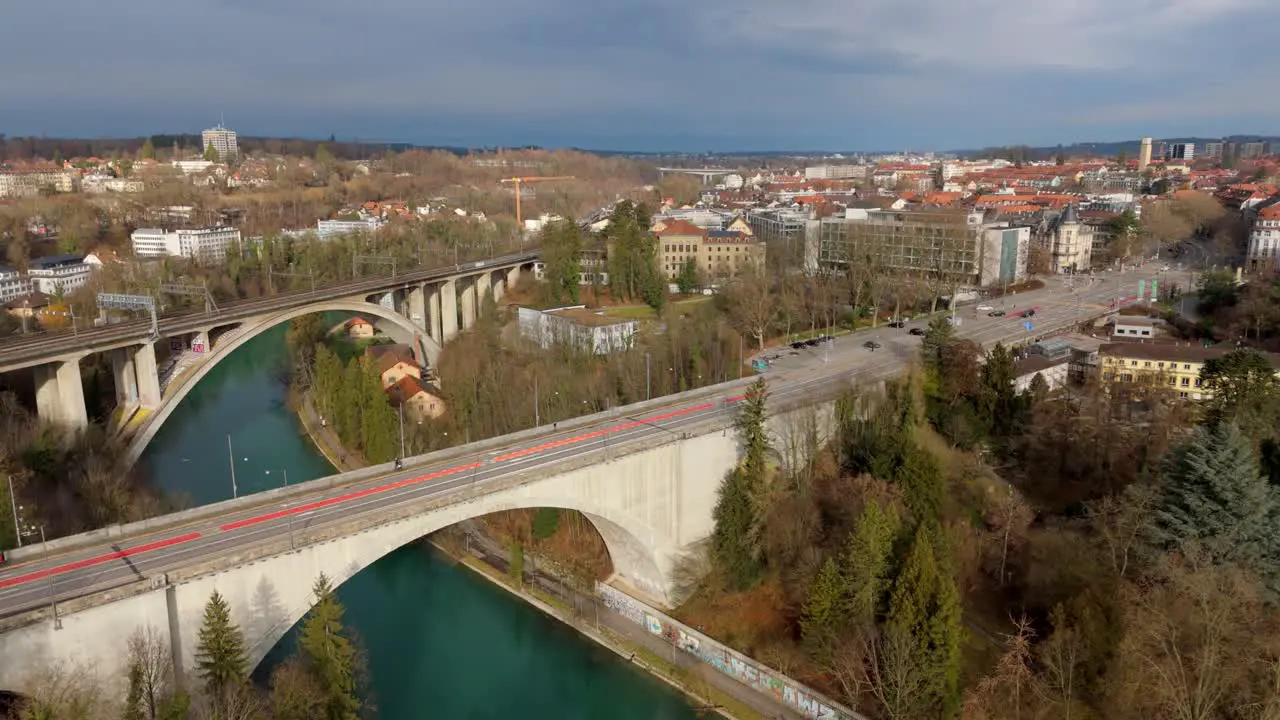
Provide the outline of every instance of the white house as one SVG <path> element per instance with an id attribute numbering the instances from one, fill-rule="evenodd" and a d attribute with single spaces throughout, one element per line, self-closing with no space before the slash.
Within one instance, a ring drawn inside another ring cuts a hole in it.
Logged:
<path id="1" fill-rule="evenodd" d="M 18 297 L 28 294 L 31 286 L 29 281 L 17 270 L 6 266 L 0 266 L 0 304 L 6 303 Z"/>
<path id="2" fill-rule="evenodd" d="M 518 308 L 518 323 L 521 335 L 536 342 L 544 348 L 567 344 L 598 355 L 629 349 L 633 345 L 638 326 L 636 321 L 607 316 L 603 312 L 587 310 L 583 305 L 544 310 L 524 307 Z"/>
<path id="3" fill-rule="evenodd" d="M 92 270 L 91 266 L 84 262 L 81 255 L 59 255 L 34 259 L 28 265 L 28 276 L 32 291 L 52 295 L 65 295 L 84 285 L 88 280 Z"/>

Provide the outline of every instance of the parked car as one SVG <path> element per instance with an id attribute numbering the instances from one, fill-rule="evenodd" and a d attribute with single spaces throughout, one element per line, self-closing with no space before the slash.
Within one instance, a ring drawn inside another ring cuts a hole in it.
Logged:
<path id="1" fill-rule="evenodd" d="M 991 306 L 986 304 L 981 305 L 977 306 L 976 311 L 981 312 L 989 312 L 995 309 Z"/>
<path id="2" fill-rule="evenodd" d="M 1001 310 L 995 310 L 988 313 L 988 317 L 1003 317 L 1005 314 L 1005 312 Z"/>
<path id="3" fill-rule="evenodd" d="M 926 331 L 922 328 L 918 327 L 914 327 L 909 330 L 909 334 L 917 336 L 922 336 L 926 334 Z"/>
<path id="4" fill-rule="evenodd" d="M 1029 309 L 1021 313 L 1021 317 L 1025 318 L 1029 318 L 1035 315 L 1035 309 Z"/>
<path id="5" fill-rule="evenodd" d="M 894 320 L 887 325 L 890 327 L 897 328 L 901 328 L 905 327 L 905 321 L 901 320 Z"/>
<path id="6" fill-rule="evenodd" d="M 868 349 L 873 351 L 881 347 L 881 345 L 875 341 L 871 340 L 864 342 L 863 346 Z"/>

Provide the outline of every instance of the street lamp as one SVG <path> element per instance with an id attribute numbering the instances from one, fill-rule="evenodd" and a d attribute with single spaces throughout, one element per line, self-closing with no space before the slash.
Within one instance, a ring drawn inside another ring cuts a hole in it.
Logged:
<path id="1" fill-rule="evenodd" d="M 235 475 L 234 464 L 234 454 L 232 448 L 232 443 L 230 434 L 228 434 L 227 439 L 230 467 L 230 478 L 233 494 L 233 499 L 238 496 L 238 492 Z"/>
<path id="2" fill-rule="evenodd" d="M 38 528 L 28 525 L 20 535 L 29 537 L 34 536 L 38 533 L 43 549 L 43 560 L 47 566 L 49 555 L 49 551 L 45 532 L 45 528 L 42 523 Z M 55 574 L 49 573 L 49 588 L 51 613 L 55 629 L 61 629 L 61 622 L 58 614 L 54 582 Z"/>

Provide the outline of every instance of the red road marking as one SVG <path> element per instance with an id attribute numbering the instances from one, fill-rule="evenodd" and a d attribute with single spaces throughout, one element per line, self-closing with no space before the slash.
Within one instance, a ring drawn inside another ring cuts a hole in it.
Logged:
<path id="1" fill-rule="evenodd" d="M 716 407 L 714 403 L 705 403 L 700 405 L 694 406 L 647 418 L 641 421 L 637 421 L 621 424 L 584 434 L 554 441 L 537 446 L 515 451 L 494 458 L 494 462 L 501 462 L 538 453 L 543 451 L 577 443 L 646 424 Z"/>
<path id="2" fill-rule="evenodd" d="M 741 401 L 745 399 L 745 395 L 740 395 L 731 397 L 725 399 L 724 402 L 729 403 L 737 402 Z"/>
<path id="3" fill-rule="evenodd" d="M 322 508 L 418 483 L 480 467 L 482 463 L 478 462 L 451 468 L 420 476 L 407 478 L 399 481 L 293 507 L 229 523 L 219 526 L 219 530 L 226 532 L 304 512 Z"/>
<path id="4" fill-rule="evenodd" d="M 104 563 L 112 560 L 121 559 L 135 555 L 196 540 L 203 536 L 200 532 L 194 532 L 184 535 L 157 541 L 143 545 L 69 563 L 52 568 L 37 571 L 16 577 L 0 580 L 0 588 L 8 587 L 55 575 Z"/>

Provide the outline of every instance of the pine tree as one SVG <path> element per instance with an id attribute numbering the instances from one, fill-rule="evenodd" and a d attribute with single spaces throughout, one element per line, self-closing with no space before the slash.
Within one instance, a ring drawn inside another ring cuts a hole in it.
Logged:
<path id="1" fill-rule="evenodd" d="M 148 159 L 152 160 L 155 159 L 155 147 L 150 137 L 148 137 L 144 142 L 140 150 L 140 157 L 143 159 Z"/>
<path id="2" fill-rule="evenodd" d="M 135 663 L 129 668 L 129 684 L 124 708 L 121 716 L 123 720 L 144 720 L 143 677 L 142 669 Z"/>
<path id="3" fill-rule="evenodd" d="M 313 380 L 312 397 L 318 410 L 327 418 L 332 418 L 339 403 L 339 393 L 342 383 L 344 370 L 339 358 L 323 344 L 318 344 L 315 350 L 312 375 Z"/>
<path id="4" fill-rule="evenodd" d="M 845 583 L 835 559 L 829 557 L 821 568 L 810 589 L 803 611 L 801 626 L 804 641 L 814 647 L 821 649 L 826 647 L 837 638 L 846 625 L 846 618 Z"/>
<path id="5" fill-rule="evenodd" d="M 219 161 L 219 154 L 216 148 L 211 143 L 206 145 L 203 155 L 204 160 L 215 163 Z"/>
<path id="6" fill-rule="evenodd" d="M 360 431 L 361 447 L 366 458 L 373 463 L 389 462 L 398 455 L 399 445 L 399 409 L 392 406 L 386 392 L 383 388 L 377 366 L 372 361 L 359 362 L 362 370 L 360 384 L 362 391 L 360 418 Z"/>
<path id="7" fill-rule="evenodd" d="M 354 446 L 361 437 L 361 416 L 363 387 L 361 362 L 356 357 L 348 361 L 343 371 L 342 380 L 337 392 L 337 403 L 334 422 L 342 443 L 348 447 Z"/>
<path id="8" fill-rule="evenodd" d="M 327 578 L 322 573 L 312 588 L 318 601 L 304 620 L 300 635 L 299 646 L 307 664 L 319 684 L 327 692 L 326 717 L 330 720 L 357 720 L 361 703 L 356 694 L 356 677 L 359 659 L 354 645 L 344 632 L 342 620 L 345 609 L 335 596 Z"/>
<path id="9" fill-rule="evenodd" d="M 242 633 L 231 619 L 229 607 L 224 598 L 215 590 L 206 604 L 202 626 L 199 631 L 195 656 L 197 672 L 205 684 L 205 690 L 212 697 L 217 697 L 234 684 L 245 682 L 247 678 L 247 661 Z"/>
<path id="10" fill-rule="evenodd" d="M 847 591 L 848 616 L 852 622 L 867 626 L 872 625 L 880 615 L 892 579 L 894 546 L 902 523 L 892 507 L 886 508 L 871 499 L 864 507 L 857 520 L 854 531 L 849 536 L 842 561 L 842 573 Z"/>
<path id="11" fill-rule="evenodd" d="M 1261 473 L 1257 457 L 1249 440 L 1234 423 L 1220 423 L 1207 427 L 1198 427 L 1187 441 L 1170 453 L 1165 465 L 1162 498 L 1152 522 L 1152 536 L 1161 545 L 1168 548 L 1189 549 L 1193 546 L 1214 562 L 1242 564 L 1270 576 L 1276 573 L 1278 559 L 1275 538 L 1280 535 L 1280 505 L 1277 501 L 1277 492 Z"/>
<path id="12" fill-rule="evenodd" d="M 979 401 L 983 416 L 995 437 L 1006 437 L 1017 424 L 1020 407 L 1015 389 L 1016 372 L 1012 355 L 1001 343 L 997 343 L 988 354 L 981 371 L 981 393 Z"/>
<path id="13" fill-rule="evenodd" d="M 713 512 L 714 524 L 712 539 L 712 560 L 730 586 L 736 589 L 745 589 L 755 584 L 760 578 L 763 568 L 752 539 L 757 523 L 752 487 L 743 470 L 740 466 L 729 472 L 719 488 L 717 502 Z"/>
<path id="14" fill-rule="evenodd" d="M 544 275 L 551 300 L 558 303 L 566 301 L 574 303 L 578 303 L 581 286 L 581 269 L 582 233 L 577 223 L 570 220 L 564 220 L 551 225 L 542 232 L 542 256 L 545 268 Z"/>
<path id="15" fill-rule="evenodd" d="M 760 482 L 764 480 L 766 458 L 769 449 L 766 425 L 766 405 L 768 397 L 768 387 L 765 378 L 760 378 L 747 389 L 735 424 L 740 433 L 744 448 L 744 456 L 741 464 L 745 472 L 752 481 Z"/>
<path id="16" fill-rule="evenodd" d="M 676 281 L 679 291 L 684 294 L 689 294 L 694 292 L 701 286 L 701 282 L 696 258 L 690 257 L 683 265 Z"/>
<path id="17" fill-rule="evenodd" d="M 910 551 L 894 584 L 885 631 L 907 640 L 910 662 L 919 676 L 918 695 L 900 700 L 915 708 L 914 717 L 941 716 L 954 716 L 959 703 L 960 646 L 962 633 L 959 595 L 953 579 L 943 572 L 939 565 L 929 526 L 922 526 L 917 530 Z"/>

